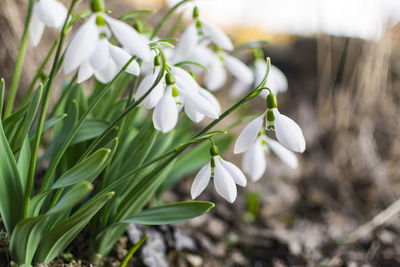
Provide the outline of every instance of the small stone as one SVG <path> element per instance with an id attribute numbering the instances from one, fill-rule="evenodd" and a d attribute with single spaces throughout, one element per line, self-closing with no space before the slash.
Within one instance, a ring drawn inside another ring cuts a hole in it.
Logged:
<path id="1" fill-rule="evenodd" d="M 202 266 L 203 264 L 203 260 L 200 256 L 191 254 L 187 254 L 186 258 L 188 262 L 190 265 L 191 266 L 195 267 Z"/>
<path id="2" fill-rule="evenodd" d="M 218 219 L 213 218 L 209 220 L 207 227 L 207 231 L 214 237 L 218 239 L 220 239 L 224 234 L 227 228 L 225 223 L 222 221 Z"/>

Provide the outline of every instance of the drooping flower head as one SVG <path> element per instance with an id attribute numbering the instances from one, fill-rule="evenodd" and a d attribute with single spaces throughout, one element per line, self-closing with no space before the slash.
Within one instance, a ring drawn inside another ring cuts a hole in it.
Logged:
<path id="1" fill-rule="evenodd" d="M 236 142 L 234 152 L 237 153 L 241 153 L 249 149 L 251 145 L 253 145 L 257 138 L 262 127 L 263 127 L 265 118 L 265 129 L 274 131 L 277 139 L 283 146 L 292 151 L 300 153 L 304 152 L 306 146 L 304 137 L 301 128 L 293 120 L 286 116 L 281 114 L 278 109 L 276 96 L 271 91 L 267 98 L 267 111 L 251 122 L 243 129 Z"/>
<path id="2" fill-rule="evenodd" d="M 204 89 L 200 87 L 192 77 L 185 71 L 177 67 L 170 67 L 170 71 L 165 76 L 165 89 L 157 85 L 145 100 L 149 109 L 155 106 L 153 114 L 153 123 L 155 128 L 165 133 L 170 131 L 175 128 L 178 120 L 178 113 L 183 108 L 187 116 L 193 121 L 198 122 L 205 116 L 216 119 L 219 117 L 220 107 L 218 102 L 214 96 Z M 139 86 L 137 95 L 142 96 L 148 90 L 147 86 Z M 149 84 L 148 82 L 144 80 L 141 85 L 145 82 Z M 148 80 L 153 80 L 153 78 L 148 78 Z M 157 91 L 153 93 L 154 90 L 158 90 Z"/>
<path id="3" fill-rule="evenodd" d="M 246 178 L 242 172 L 238 167 L 233 164 L 222 159 L 219 153 L 218 147 L 213 143 L 210 149 L 210 153 L 211 157 L 209 162 L 203 167 L 199 171 L 194 180 L 191 189 L 191 195 L 193 200 L 200 195 L 208 185 L 210 178 L 214 178 L 214 186 L 218 194 L 231 203 L 235 201 L 237 194 L 236 184 L 240 186 L 246 186 L 247 182 Z"/>
<path id="4" fill-rule="evenodd" d="M 45 26 L 52 28 L 60 29 L 66 19 L 67 14 L 67 10 L 62 3 L 56 0 L 39 0 L 34 3 L 33 8 L 32 15 L 31 24 L 29 28 L 30 35 L 30 39 L 33 46 L 37 46 L 41 39 Z"/>
<path id="5" fill-rule="evenodd" d="M 79 67 L 78 82 L 82 82 L 88 79 L 94 74 L 100 82 L 105 83 L 111 81 L 114 77 L 129 60 L 134 55 L 144 60 L 149 60 L 152 56 L 147 38 L 136 31 L 133 27 L 122 21 L 113 18 L 105 14 L 103 5 L 96 5 L 92 4 L 92 9 L 93 13 L 74 35 L 66 51 L 64 63 L 64 71 L 66 75 Z M 137 61 L 132 61 L 126 71 L 134 75 L 138 75 L 140 70 Z M 111 44 L 109 40 L 113 35 L 122 47 Z"/>

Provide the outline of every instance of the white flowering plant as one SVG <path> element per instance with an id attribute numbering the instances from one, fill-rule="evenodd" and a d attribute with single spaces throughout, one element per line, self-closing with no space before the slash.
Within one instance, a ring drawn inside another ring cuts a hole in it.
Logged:
<path id="1" fill-rule="evenodd" d="M 5 99 L 6 83 L 1 80 L 0 93 L 1 114 L 0 133 L 0 213 L 9 243 L 11 259 L 19 266 L 31 266 L 38 263 L 48 263 L 64 250 L 86 226 L 89 230 L 90 261 L 98 264 L 110 251 L 129 224 L 161 225 L 185 221 L 208 212 L 215 204 L 203 201 L 190 201 L 154 206 L 150 200 L 170 184 L 205 164 L 195 177 L 191 190 L 191 198 L 197 198 L 213 178 L 216 192 L 230 203 L 235 201 L 237 193 L 236 185 L 247 186 L 246 176 L 236 165 L 222 159 L 218 146 L 226 148 L 232 140 L 225 129 L 210 131 L 222 120 L 244 103 L 260 95 L 266 98 L 266 111 L 259 115 L 245 127 L 235 143 L 235 154 L 244 152 L 243 167 L 245 173 L 255 182 L 266 170 L 265 152 L 272 151 L 290 167 L 296 168 L 298 163 L 293 152 L 304 152 L 305 143 L 301 128 L 292 120 L 279 113 L 276 94 L 287 90 L 287 82 L 283 73 L 263 57 L 261 49 L 252 47 L 255 52 L 254 71 L 232 54 L 234 47 L 230 39 L 221 29 L 201 19 L 197 7 L 193 11 L 193 22 L 187 26 L 179 39 L 157 37 L 161 29 L 177 8 L 190 0 L 180 1 L 167 13 L 155 28 L 147 31 L 143 30 L 143 10 L 134 10 L 114 19 L 101 0 L 88 1 L 90 9 L 74 14 L 78 0 L 71 0 L 69 10 L 56 0 L 30 0 L 23 34 L 12 80 Z M 46 26 L 59 29 L 60 33 L 26 91 L 26 96 L 16 108 L 15 102 L 28 39 L 34 47 L 39 44 Z M 239 99 L 223 113 L 218 100 L 212 93 L 225 85 L 227 74 L 227 69 L 236 80 L 230 96 Z M 60 68 L 66 75 L 74 73 L 66 82 L 57 101 L 50 107 L 50 100 Z M 199 123 L 206 116 L 213 120 L 197 133 L 191 127 L 192 122 Z M 50 72 L 47 76 L 44 69 L 52 57 L 55 57 Z M 275 130 L 277 142 L 266 135 L 267 130 Z M 71 41 L 64 47 L 66 36 L 71 35 Z M 93 75 L 95 82 L 85 84 Z"/>

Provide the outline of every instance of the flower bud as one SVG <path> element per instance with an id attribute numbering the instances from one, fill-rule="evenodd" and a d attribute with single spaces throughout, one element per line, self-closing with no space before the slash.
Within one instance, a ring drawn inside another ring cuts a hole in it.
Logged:
<path id="1" fill-rule="evenodd" d="M 104 4 L 103 0 L 92 0 L 91 3 L 91 8 L 93 12 L 104 12 L 105 8 L 104 9 Z"/>
<path id="2" fill-rule="evenodd" d="M 268 109 L 270 109 L 277 108 L 278 104 L 277 106 L 277 100 L 276 95 L 275 95 L 271 93 L 267 96 L 267 99 L 266 100 Z"/>
<path id="3" fill-rule="evenodd" d="M 171 85 L 175 84 L 175 76 L 170 72 L 168 72 L 165 76 L 165 80 L 167 85 Z"/>

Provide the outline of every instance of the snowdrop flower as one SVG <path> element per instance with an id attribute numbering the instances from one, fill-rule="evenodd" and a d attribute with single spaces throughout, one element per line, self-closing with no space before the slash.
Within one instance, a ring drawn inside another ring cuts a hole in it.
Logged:
<path id="1" fill-rule="evenodd" d="M 41 39 L 45 26 L 59 29 L 63 24 L 66 18 L 68 12 L 66 8 L 59 1 L 55 0 L 40 0 L 35 2 L 33 6 L 31 24 L 29 28 L 30 34 L 30 39 L 33 46 L 37 46 Z"/>
<path id="2" fill-rule="evenodd" d="M 175 128 L 178 120 L 178 113 L 184 106 L 184 111 L 190 119 L 196 122 L 200 121 L 205 116 L 216 119 L 219 117 L 220 108 L 217 100 L 205 90 L 199 87 L 190 74 L 179 68 L 171 67 L 171 71 L 165 75 L 165 80 L 166 86 L 165 91 L 163 91 L 159 100 L 155 105 L 155 108 L 153 114 L 153 123 L 155 128 L 165 133 L 170 131 Z M 155 97 L 151 100 L 152 104 L 156 102 Z M 157 92 L 157 99 L 159 96 Z"/>
<path id="3" fill-rule="evenodd" d="M 130 59 L 133 54 L 144 60 L 149 60 L 152 55 L 148 42 L 145 37 L 141 35 L 133 28 L 126 23 L 113 18 L 100 11 L 90 16 L 88 20 L 80 27 L 73 37 L 66 51 L 64 63 L 64 71 L 66 75 L 79 67 L 78 82 L 82 82 L 90 77 L 94 74 L 99 81 L 105 83 L 111 81 L 114 77 Z M 134 75 L 138 75 L 140 70 L 136 61 L 132 61 L 126 71 Z M 110 44 L 108 40 L 113 34 L 123 48 Z"/>
<path id="4" fill-rule="evenodd" d="M 251 84 L 253 81 L 253 74 L 250 68 L 237 58 L 230 55 L 224 52 L 219 52 L 220 56 L 216 56 L 216 60 L 213 61 L 209 66 L 209 71 L 205 75 L 204 81 L 208 89 L 215 91 L 221 88 L 225 83 L 227 79 L 227 75 L 225 69 L 229 71 L 237 80 L 245 84 Z"/>
<path id="5" fill-rule="evenodd" d="M 271 151 L 280 159 L 287 165 L 291 168 L 296 169 L 298 165 L 298 161 L 294 153 L 284 147 L 279 143 L 267 137 L 262 129 L 259 135 L 254 143 L 244 154 L 242 163 L 242 167 L 243 171 L 249 175 L 252 181 L 256 181 L 260 179 L 266 171 L 267 165 L 265 154 Z"/>
<path id="6" fill-rule="evenodd" d="M 263 58 L 257 58 L 254 62 L 254 74 L 252 82 L 246 82 L 242 80 L 237 79 L 233 84 L 230 89 L 229 94 L 231 98 L 238 98 L 251 89 L 252 86 L 258 86 L 262 81 L 266 73 L 267 65 L 267 61 Z M 267 80 L 265 86 L 271 89 L 272 93 L 276 94 L 286 92 L 288 88 L 288 82 L 286 77 L 284 73 L 280 69 L 275 66 L 271 64 Z M 266 98 L 269 93 L 269 90 L 265 90 L 260 93 L 260 96 Z"/>
<path id="7" fill-rule="evenodd" d="M 214 185 L 217 192 L 220 195 L 229 202 L 232 203 L 235 201 L 237 194 L 236 184 L 243 187 L 247 185 L 247 181 L 242 171 L 238 167 L 233 164 L 222 159 L 219 154 L 218 148 L 213 144 L 210 150 L 211 157 L 210 161 L 205 166 L 201 168 L 199 172 L 196 176 L 193 182 L 191 189 L 191 196 L 193 200 L 200 195 L 204 190 L 207 186 L 212 176 L 214 179 Z"/>
<path id="8" fill-rule="evenodd" d="M 241 153 L 249 149 L 255 142 L 261 129 L 262 129 L 264 122 L 264 118 L 266 118 L 266 130 L 274 130 L 277 139 L 283 146 L 292 151 L 301 153 L 304 152 L 306 146 L 304 137 L 301 128 L 293 120 L 286 116 L 281 114 L 278 110 L 276 96 L 271 93 L 267 97 L 267 111 L 263 114 L 249 123 L 241 132 L 235 144 L 234 153 Z"/>
<path id="9" fill-rule="evenodd" d="M 174 53 L 173 62 L 177 62 L 188 59 L 197 49 L 197 46 L 202 42 L 211 42 L 216 45 L 220 47 L 221 49 L 229 51 L 233 50 L 233 45 L 230 39 L 221 29 L 214 25 L 204 21 L 199 18 L 199 12 L 197 6 L 193 10 L 193 16 L 194 20 L 185 30 L 181 36 L 177 45 Z"/>

